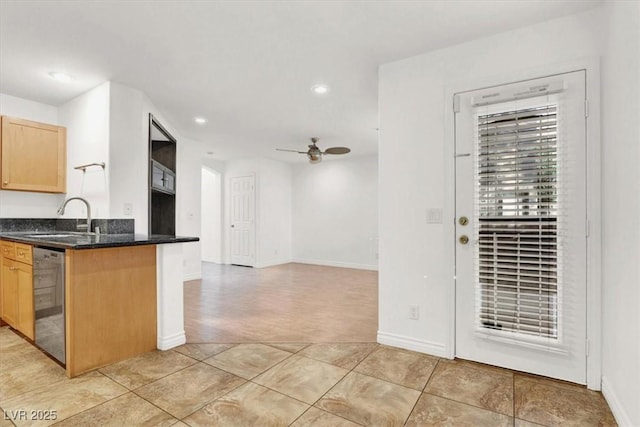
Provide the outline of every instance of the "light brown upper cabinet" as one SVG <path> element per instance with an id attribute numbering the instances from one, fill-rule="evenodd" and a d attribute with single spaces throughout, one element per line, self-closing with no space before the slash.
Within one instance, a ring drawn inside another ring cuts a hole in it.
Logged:
<path id="1" fill-rule="evenodd" d="M 66 189 L 66 129 L 63 127 L 3 116 L 0 143 L 0 167 L 1 175 L 0 188 L 4 190 L 13 190 L 56 193 L 64 193 Z"/>

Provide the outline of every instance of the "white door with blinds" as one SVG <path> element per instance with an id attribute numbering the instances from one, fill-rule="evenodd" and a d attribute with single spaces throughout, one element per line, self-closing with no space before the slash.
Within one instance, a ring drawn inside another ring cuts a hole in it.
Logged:
<path id="1" fill-rule="evenodd" d="M 455 95 L 456 157 L 456 357 L 584 384 L 586 380 L 586 197 L 585 72 L 577 71 L 570 73 L 463 93 Z"/>

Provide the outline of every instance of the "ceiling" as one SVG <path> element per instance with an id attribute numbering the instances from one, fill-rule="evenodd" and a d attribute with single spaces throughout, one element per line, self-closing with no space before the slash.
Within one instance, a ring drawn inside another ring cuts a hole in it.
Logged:
<path id="1" fill-rule="evenodd" d="M 350 157 L 377 153 L 377 69 L 380 64 L 549 19 L 576 13 L 599 5 L 601 0 L 577 0 L 375 1 L 32 1 L 0 1 L 0 92 L 57 106 L 109 79 L 144 91 L 180 136 L 204 143 L 203 155 L 223 160 L 243 156 L 261 156 L 284 161 L 306 161 L 303 155 L 275 151 L 275 147 L 305 151 L 310 136 L 320 136 L 319 147 L 346 146 L 353 148 Z M 66 72 L 75 78 L 70 83 L 60 83 L 47 76 L 52 71 Z M 323 96 L 314 95 L 309 88 L 316 83 L 329 84 L 330 92 Z M 199 126 L 193 119 L 197 116 L 206 117 L 207 123 Z"/>

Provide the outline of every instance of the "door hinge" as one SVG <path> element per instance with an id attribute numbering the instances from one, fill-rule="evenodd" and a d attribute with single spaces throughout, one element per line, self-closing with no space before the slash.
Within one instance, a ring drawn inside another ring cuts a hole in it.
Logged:
<path id="1" fill-rule="evenodd" d="M 588 99 L 585 99 L 585 118 L 588 118 L 589 114 L 589 103 Z"/>
<path id="2" fill-rule="evenodd" d="M 588 357 L 589 357 L 590 346 L 590 342 L 589 339 L 586 339 L 585 342 L 585 356 Z"/>
<path id="3" fill-rule="evenodd" d="M 460 96 L 458 95 L 454 95 L 453 98 L 453 112 L 456 113 L 460 112 Z"/>

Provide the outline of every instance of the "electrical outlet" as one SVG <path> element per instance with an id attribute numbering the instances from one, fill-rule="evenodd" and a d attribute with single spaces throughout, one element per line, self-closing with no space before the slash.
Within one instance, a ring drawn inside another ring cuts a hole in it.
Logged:
<path id="1" fill-rule="evenodd" d="M 125 216 L 132 216 L 133 214 L 133 208 L 132 203 L 124 203 L 124 205 L 123 212 Z"/>
<path id="2" fill-rule="evenodd" d="M 409 305 L 409 319 L 414 320 L 418 320 L 419 318 L 419 306 L 417 305 Z"/>

